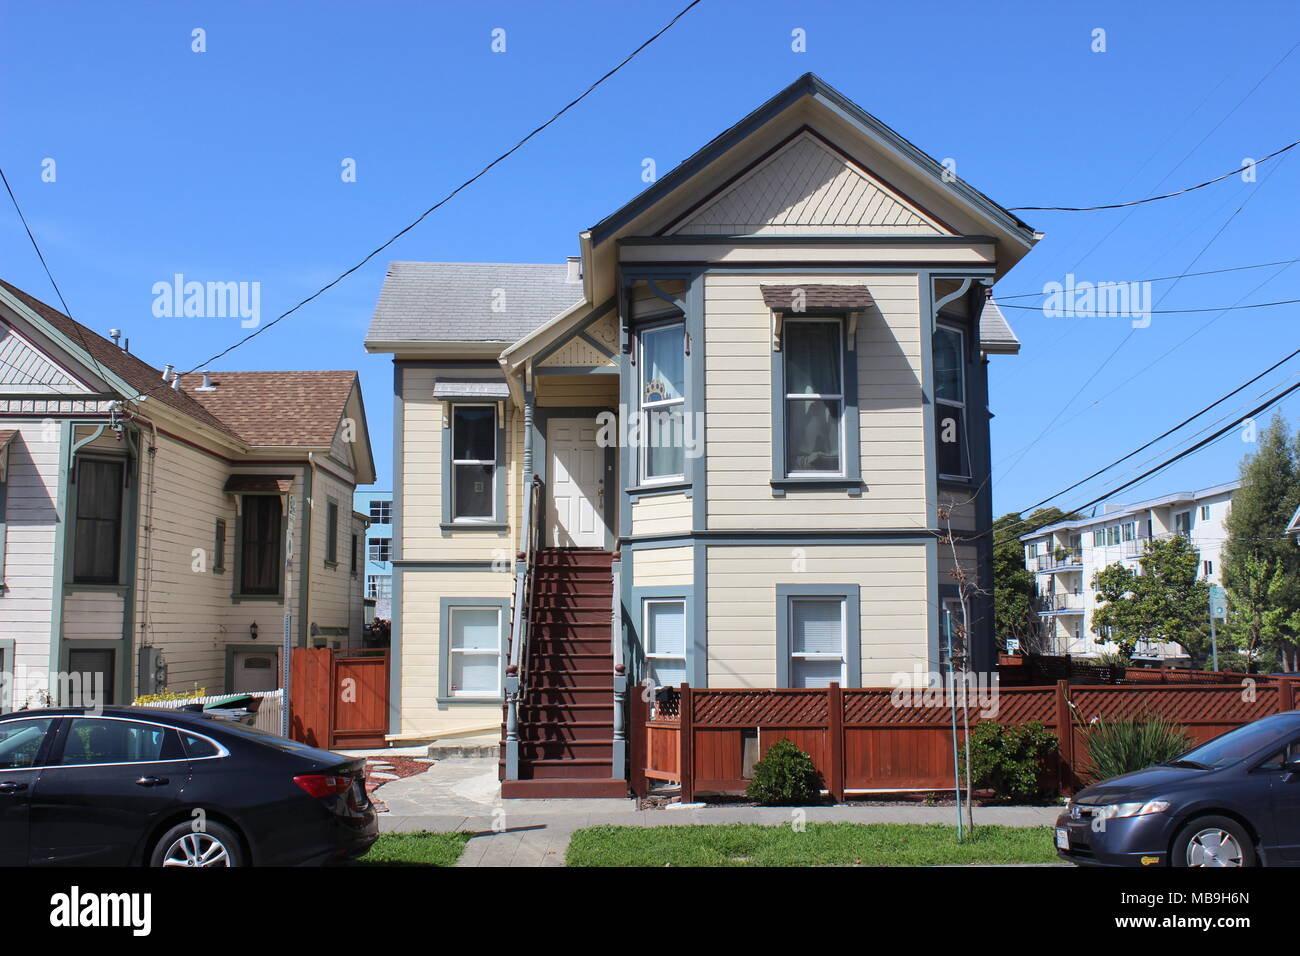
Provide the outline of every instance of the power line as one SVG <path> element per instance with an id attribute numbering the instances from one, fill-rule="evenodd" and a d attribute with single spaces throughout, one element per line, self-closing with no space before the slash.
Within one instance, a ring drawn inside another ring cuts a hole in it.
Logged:
<path id="1" fill-rule="evenodd" d="M 1155 310 L 1144 310 L 1142 315 L 1184 314 L 1246 310 L 1279 306 L 1300 303 L 1300 298 L 1277 301 L 1220 307 L 1185 309 Z M 1117 317 L 1108 313 L 1098 312 L 1081 312 L 1071 309 L 1071 315 L 1077 317 L 1099 317 L 1103 318 Z M 1043 305 L 1003 305 L 999 303 L 1000 307 L 1032 311 L 1043 311 Z"/>
<path id="2" fill-rule="evenodd" d="M 1195 272 L 1191 272 L 1175 275 L 1133 280 L 1122 280 L 1115 284 L 1151 283 L 1178 280 L 1185 278 L 1213 275 L 1264 268 L 1281 265 L 1288 265 L 1300 262 L 1300 257 L 1291 259 Z M 1005 300 L 1047 295 L 1052 293 L 1043 291 L 1008 295 L 997 294 L 993 297 L 1001 305 Z"/>
<path id="3" fill-rule="evenodd" d="M 702 0 L 693 0 L 679 12 L 662 28 L 642 43 L 622 60 L 544 122 L 535 128 L 507 150 L 485 165 L 476 173 L 432 205 L 406 226 L 394 234 L 352 266 L 275 318 L 182 374 L 190 374 L 206 367 L 265 332 L 321 295 L 364 266 L 376 256 L 418 225 L 431 214 L 482 177 L 559 119 L 625 66 L 641 52 L 662 36 Z M 149 389 L 145 394 L 168 386 L 160 384 Z"/>
<path id="4" fill-rule="evenodd" d="M 1126 202 L 1082 207 L 1050 206 L 1033 206 L 1007 207 L 1009 211 L 1066 211 L 1077 212 L 1107 210 L 1130 207 L 1179 196 L 1192 192 L 1240 174 L 1248 166 L 1243 166 L 1222 175 L 1195 185 L 1169 193 Z M 1286 152 L 1300 144 L 1300 140 L 1296 140 L 1253 163 L 1255 167 Z"/>

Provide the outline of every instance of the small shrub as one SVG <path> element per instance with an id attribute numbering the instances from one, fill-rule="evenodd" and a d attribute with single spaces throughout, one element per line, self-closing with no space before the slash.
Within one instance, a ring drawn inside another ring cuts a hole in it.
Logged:
<path id="1" fill-rule="evenodd" d="M 1113 720 L 1098 718 L 1089 725 L 1084 733 L 1089 755 L 1089 764 L 1085 773 L 1094 781 L 1104 780 L 1170 761 L 1189 750 L 1194 745 L 1182 728 L 1158 715 L 1149 714 L 1136 717 Z"/>
<path id="2" fill-rule="evenodd" d="M 1049 794 L 1042 784 L 1044 760 L 1058 749 L 1056 735 L 1037 722 L 1017 725 L 1004 725 L 994 721 L 982 721 L 971 731 L 971 775 L 973 789 L 993 789 L 1001 799 L 1012 802 L 1036 801 Z M 962 762 L 964 775 L 965 758 Z"/>
<path id="3" fill-rule="evenodd" d="M 762 759 L 754 765 L 753 776 L 745 794 L 748 798 L 764 806 L 797 806 L 821 803 L 822 779 L 810 756 L 787 739 L 781 739 L 772 745 Z"/>
<path id="4" fill-rule="evenodd" d="M 191 691 L 177 691 L 167 690 L 153 694 L 140 695 L 134 699 L 133 705 L 143 705 L 202 697 L 206 696 L 206 689 L 195 684 Z"/>

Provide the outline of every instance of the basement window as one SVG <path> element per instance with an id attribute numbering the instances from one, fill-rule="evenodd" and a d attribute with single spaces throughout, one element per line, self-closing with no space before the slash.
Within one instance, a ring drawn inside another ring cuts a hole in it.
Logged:
<path id="1" fill-rule="evenodd" d="M 658 686 L 678 686 L 686 681 L 686 608 L 685 599 L 643 600 L 643 630 L 645 643 L 646 675 Z"/>

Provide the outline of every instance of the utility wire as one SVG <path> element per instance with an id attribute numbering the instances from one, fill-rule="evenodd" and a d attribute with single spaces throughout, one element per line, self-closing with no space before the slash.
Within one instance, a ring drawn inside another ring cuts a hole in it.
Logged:
<path id="1" fill-rule="evenodd" d="M 1008 211 L 1062 211 L 1081 212 L 1117 209 L 1140 205 L 1183 195 L 1236 176 L 1249 167 L 1243 166 L 1222 175 L 1198 184 L 1169 193 L 1126 202 L 1080 207 L 1052 206 L 1030 206 L 1008 207 Z M 1256 167 L 1267 161 L 1283 154 L 1300 144 L 1300 140 L 1296 140 L 1258 160 L 1252 164 Z"/>
<path id="2" fill-rule="evenodd" d="M 1300 261 L 1300 257 L 1291 259 L 1210 270 L 1135 280 L 1123 280 L 1115 284 L 1150 283 L 1178 280 L 1185 278 L 1222 274 L 1226 273 L 1264 268 L 1281 265 L 1289 265 Z M 1000 305 L 1009 299 L 1014 299 L 1049 295 L 1046 291 L 1007 295 L 997 294 L 993 296 Z"/>
<path id="3" fill-rule="evenodd" d="M 1300 303 L 1300 298 L 1233 306 L 1186 309 L 1150 310 L 1144 314 L 1156 315 L 1171 314 L 1184 314 L 1246 310 L 1279 306 Z M 1071 309 L 1071 314 L 1076 317 L 1098 317 L 1105 318 L 1116 317 L 1108 313 L 1096 312 L 1082 312 Z M 999 303 L 1000 307 L 1022 310 L 1035 311 L 1043 311 L 1043 305 L 1003 305 Z"/>
<path id="4" fill-rule="evenodd" d="M 663 27 L 642 43 L 622 60 L 544 122 L 535 128 L 511 147 L 484 166 L 476 173 L 432 205 L 406 226 L 394 234 L 352 266 L 332 280 L 272 320 L 182 374 L 191 374 L 206 367 L 265 332 L 321 295 L 361 268 L 404 235 L 412 230 L 431 214 L 485 175 L 585 99 L 598 87 L 618 72 L 640 53 L 662 36 L 702 0 L 692 0 Z M 168 386 L 161 384 L 150 388 L 145 394 Z"/>

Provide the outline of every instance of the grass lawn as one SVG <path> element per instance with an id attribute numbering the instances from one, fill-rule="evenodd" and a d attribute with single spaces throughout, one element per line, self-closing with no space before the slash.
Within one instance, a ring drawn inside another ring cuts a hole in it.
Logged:
<path id="1" fill-rule="evenodd" d="M 1056 862 L 1050 827 L 981 826 L 961 844 L 957 843 L 955 827 L 941 824 L 891 824 L 807 823 L 805 832 L 795 832 L 790 825 L 777 826 L 746 824 L 641 827 L 599 826 L 576 831 L 567 851 L 566 866 L 816 866 L 881 865 L 906 866 Z"/>
<path id="2" fill-rule="evenodd" d="M 411 832 L 381 834 L 366 855 L 357 860 L 354 865 L 371 866 L 452 866 L 457 862 L 471 834 L 457 833 Z"/>

